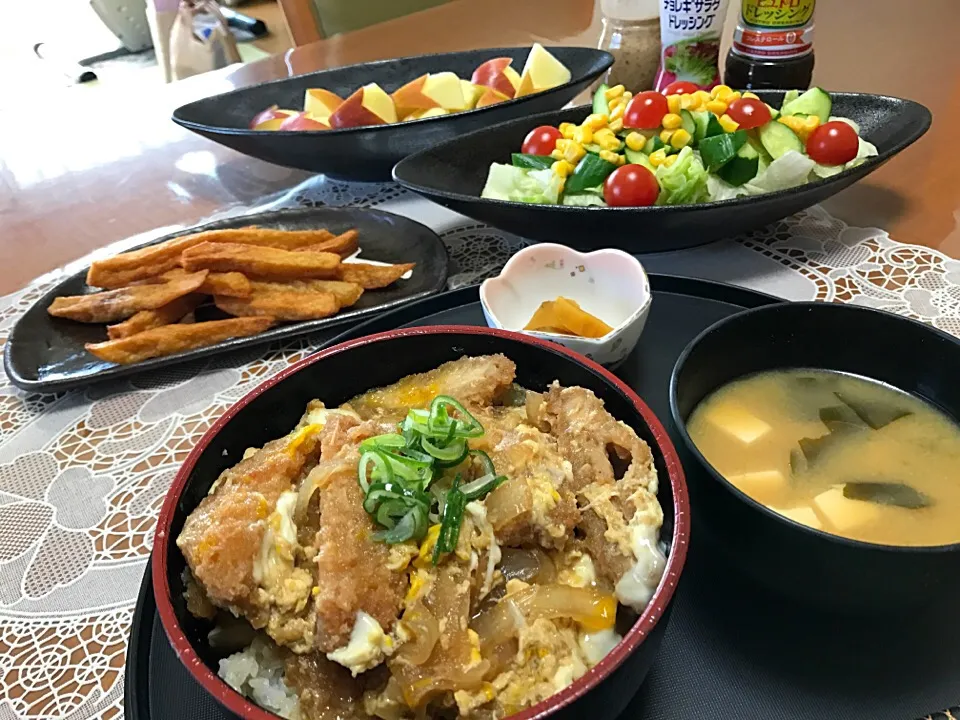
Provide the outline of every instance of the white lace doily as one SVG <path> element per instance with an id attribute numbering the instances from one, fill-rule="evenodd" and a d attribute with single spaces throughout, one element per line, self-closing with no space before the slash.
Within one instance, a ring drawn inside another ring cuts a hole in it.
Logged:
<path id="1" fill-rule="evenodd" d="M 302 338 L 68 393 L 42 395 L 20 392 L 3 379 L 0 392 L 0 719 L 117 717 L 122 714 L 123 665 L 134 602 L 150 548 L 158 508 L 176 470 L 198 438 L 224 410 L 262 380 L 313 350 L 310 341 Z M 771 292 L 789 286 L 786 296 L 864 304 L 921 319 L 960 335 L 960 263 L 929 249 L 895 243 L 883 230 L 848 227 L 817 207 L 739 239 L 711 246 L 712 275 Z M 525 241 L 449 213 L 390 184 L 359 185 L 324 181 L 321 177 L 265 202 L 256 209 L 318 204 L 377 206 L 414 217 L 439 231 L 452 254 L 451 288 L 473 283 L 497 270 Z M 0 341 L 5 341 L 13 324 L 44 291 L 88 261 L 82 260 L 37 280 L 28 287 L 0 300 Z M 666 265 L 680 274 L 690 267 L 696 251 L 672 255 Z M 96 252 L 105 254 L 150 238 L 142 235 Z M 234 207 L 220 217 L 251 212 L 253 207 Z"/>

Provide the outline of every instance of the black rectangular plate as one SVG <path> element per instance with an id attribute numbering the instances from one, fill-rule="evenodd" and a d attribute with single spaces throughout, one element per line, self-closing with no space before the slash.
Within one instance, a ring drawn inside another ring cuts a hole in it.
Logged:
<path id="1" fill-rule="evenodd" d="M 789 605 L 760 591 L 733 574 L 697 537 L 695 524 L 692 544 L 660 651 L 646 681 L 620 720 L 831 720 L 908 720 L 960 702 L 960 625 L 947 597 L 940 613 L 892 622 L 841 620 Z M 683 347 L 705 327 L 740 310 L 780 302 L 772 296 L 708 281 L 650 275 L 654 299 L 649 321 L 638 347 L 615 372 L 640 393 L 677 440 L 669 421 L 667 384 L 673 364 Z M 226 720 L 230 716 L 191 679 L 170 648 L 156 615 L 148 566 L 134 619 L 126 667 L 126 713 L 129 720 L 179 720 L 187 715 L 203 720 Z M 421 300 L 340 334 L 324 345 L 408 325 L 484 324 L 476 287 Z"/>
<path id="2" fill-rule="evenodd" d="M 85 283 L 86 268 L 67 278 L 40 298 L 15 324 L 4 349 L 4 367 L 12 383 L 23 389 L 36 392 L 51 392 L 71 389 L 97 381 L 107 380 L 255 345 L 315 332 L 358 321 L 444 289 L 448 270 L 448 254 L 440 238 L 428 227 L 404 217 L 374 209 L 317 207 L 267 212 L 219 221 L 182 230 L 149 243 L 153 244 L 175 237 L 200 231 L 257 225 L 261 227 L 294 230 L 325 228 L 336 234 L 356 227 L 360 234 L 361 259 L 392 263 L 417 262 L 410 279 L 402 279 L 388 288 L 366 291 L 354 306 L 328 319 L 282 324 L 255 336 L 228 340 L 212 346 L 130 365 L 119 365 L 99 360 L 84 349 L 84 343 L 106 340 L 105 325 L 87 324 L 50 316 L 46 310 L 55 297 L 93 292 Z M 227 317 L 212 307 L 198 309 L 198 320 Z"/>

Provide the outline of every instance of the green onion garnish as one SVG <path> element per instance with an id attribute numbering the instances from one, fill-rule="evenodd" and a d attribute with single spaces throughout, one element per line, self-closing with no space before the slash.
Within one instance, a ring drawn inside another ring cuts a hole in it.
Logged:
<path id="1" fill-rule="evenodd" d="M 371 437 L 360 444 L 361 456 L 358 465 L 358 481 L 364 493 L 363 509 L 384 529 L 375 533 L 373 539 L 394 545 L 412 539 L 420 541 L 425 537 L 430 523 L 439 522 L 441 526 L 432 561 L 436 565 L 443 554 L 456 549 L 466 503 L 482 498 L 507 479 L 497 475 L 492 461 L 485 452 L 468 448 L 467 439 L 483 436 L 483 426 L 454 398 L 440 395 L 433 399 L 429 410 L 412 409 L 398 428 L 400 432 Z M 469 460 L 476 479 L 462 484 L 462 474 L 457 474 L 450 490 L 430 486 L 449 468 L 459 467 Z"/>

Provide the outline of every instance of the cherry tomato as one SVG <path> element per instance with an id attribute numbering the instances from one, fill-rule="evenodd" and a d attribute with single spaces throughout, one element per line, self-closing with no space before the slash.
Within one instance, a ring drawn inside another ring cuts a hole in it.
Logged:
<path id="1" fill-rule="evenodd" d="M 625 128 L 636 129 L 651 129 L 659 127 L 662 119 L 668 112 L 668 105 L 665 96 L 655 91 L 644 91 L 633 97 L 629 102 L 625 110 L 623 118 L 623 124 Z"/>
<path id="2" fill-rule="evenodd" d="M 808 155 L 816 162 L 827 165 L 839 165 L 847 163 L 856 157 L 859 147 L 859 141 L 856 131 L 849 125 L 840 121 L 830 121 L 819 126 L 810 135 L 807 141 L 806 147 Z"/>
<path id="3" fill-rule="evenodd" d="M 729 105 L 726 113 L 739 124 L 740 129 L 748 130 L 762 126 L 769 122 L 772 116 L 768 107 L 763 101 L 752 98 L 739 98 Z"/>
<path id="4" fill-rule="evenodd" d="M 654 204 L 659 194 L 659 185 L 653 173 L 644 166 L 637 164 L 626 164 L 612 172 L 607 178 L 604 184 L 604 199 L 609 206 L 627 206 L 632 207 L 649 206 Z"/>
<path id="5" fill-rule="evenodd" d="M 700 88 L 694 83 L 686 81 L 676 81 L 669 84 L 661 90 L 661 93 L 666 96 L 680 94 L 690 94 L 695 92 Z"/>
<path id="6" fill-rule="evenodd" d="M 539 155 L 550 155 L 556 147 L 556 141 L 562 138 L 562 134 L 556 127 L 543 125 L 533 129 L 526 137 L 522 145 L 522 152 L 526 154 Z"/>

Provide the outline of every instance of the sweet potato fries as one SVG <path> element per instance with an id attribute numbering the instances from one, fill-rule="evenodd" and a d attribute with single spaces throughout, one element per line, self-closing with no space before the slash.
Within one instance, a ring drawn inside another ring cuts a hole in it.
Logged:
<path id="1" fill-rule="evenodd" d="M 337 235 L 325 229 L 287 231 L 254 227 L 214 230 L 189 234 L 92 263 L 87 275 L 87 285 L 104 291 L 55 299 L 47 309 L 50 315 L 83 323 L 107 323 L 107 341 L 85 345 L 88 351 L 104 361 L 127 364 L 216 344 L 227 339 L 259 334 L 277 322 L 314 320 L 329 317 L 356 303 L 365 291 L 387 287 L 414 269 L 414 264 L 387 265 L 347 260 L 360 249 L 359 234 L 353 228 Z M 211 305 L 213 319 L 195 322 L 194 311 Z"/>

